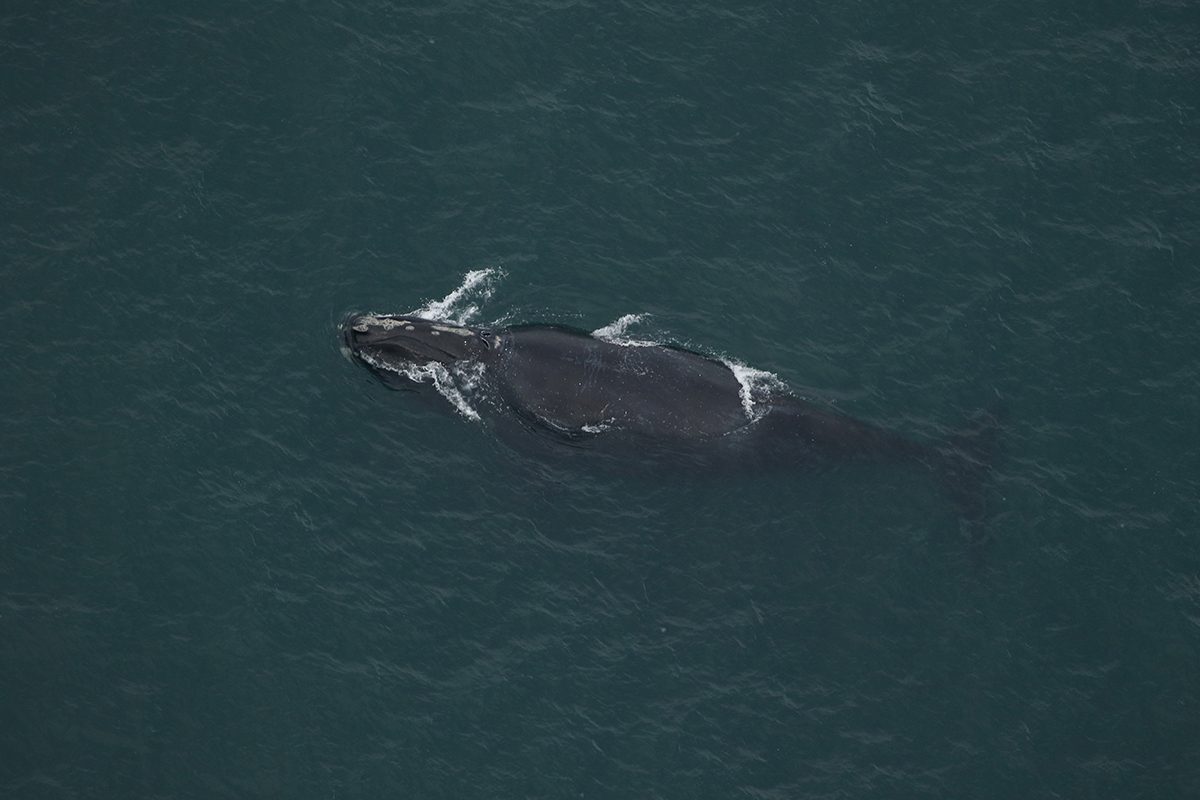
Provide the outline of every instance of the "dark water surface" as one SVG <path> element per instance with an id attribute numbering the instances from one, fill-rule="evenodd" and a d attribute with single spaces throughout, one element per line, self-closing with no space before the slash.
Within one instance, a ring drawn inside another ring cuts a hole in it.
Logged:
<path id="1" fill-rule="evenodd" d="M 915 4 L 437 2 L 407 5 L 366 3 L 8 3 L 0 13 L 0 789 L 2 797 L 623 798 L 1200 797 L 1200 272 L 1200 21 L 1190 3 Z M 405 311 L 444 296 L 480 268 L 494 268 L 477 320 L 552 321 L 592 329 L 641 312 L 640 334 L 739 359 L 845 411 L 926 439 L 943 439 L 981 406 L 1006 410 L 990 493 L 992 546 L 973 564 L 952 509 L 923 476 L 889 469 L 684 478 L 545 464 L 506 447 L 481 425 L 381 387 L 340 355 L 335 326 L 351 310 Z"/>

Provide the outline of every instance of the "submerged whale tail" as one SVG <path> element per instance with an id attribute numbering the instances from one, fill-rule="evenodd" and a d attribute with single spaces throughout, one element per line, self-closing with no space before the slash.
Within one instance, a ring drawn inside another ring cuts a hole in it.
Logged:
<path id="1" fill-rule="evenodd" d="M 980 411 L 975 414 L 965 428 L 951 437 L 945 445 L 937 448 L 938 458 L 935 467 L 944 489 L 958 509 L 965 536 L 977 553 L 986 543 L 985 528 L 986 508 L 985 485 L 991 474 L 999 436 L 999 417 L 994 411 Z"/>

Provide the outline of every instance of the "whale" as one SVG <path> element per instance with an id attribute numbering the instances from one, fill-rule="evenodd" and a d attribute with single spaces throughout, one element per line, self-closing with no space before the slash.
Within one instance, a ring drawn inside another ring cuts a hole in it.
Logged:
<path id="1" fill-rule="evenodd" d="M 849 462 L 879 462 L 903 465 L 930 473 L 946 491 L 967 523 L 976 527 L 984 517 L 983 486 L 989 470 L 996 429 L 995 415 L 980 412 L 962 431 L 944 442 L 923 441 L 802 398 L 782 384 L 751 387 L 730 362 L 674 345 L 609 341 L 582 330 L 554 324 L 527 324 L 493 328 L 409 315 L 355 314 L 342 325 L 343 344 L 350 355 L 390 388 L 414 390 L 432 385 L 458 400 L 459 411 L 471 416 L 487 415 L 509 437 L 533 436 L 572 448 L 602 452 L 622 458 L 736 469 L 821 467 Z M 475 405 L 466 406 L 455 388 L 467 385 Z"/>

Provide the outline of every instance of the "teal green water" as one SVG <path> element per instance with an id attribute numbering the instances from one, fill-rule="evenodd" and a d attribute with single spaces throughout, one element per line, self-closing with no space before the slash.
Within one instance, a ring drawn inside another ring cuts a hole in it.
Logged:
<path id="1" fill-rule="evenodd" d="M 20 4 L 0 10 L 0 375 L 0 793 L 5 797 L 619 798 L 1200 797 L 1200 454 L 1195 427 L 1200 390 L 1199 20 L 1187 3 L 903 6 L 897 4 L 436 2 L 408 5 L 368 3 Z M 951 507 L 924 476 L 891 469 L 744 476 L 629 475 L 533 460 L 454 412 L 381 387 L 339 353 L 336 325 L 350 311 L 406 311 L 445 296 L 482 268 L 495 270 L 476 320 L 604 326 L 627 314 L 648 314 L 635 332 L 743 361 L 849 413 L 930 440 L 945 438 L 979 407 L 1004 407 L 1002 443 L 989 489 L 991 547 L 974 564 Z"/>

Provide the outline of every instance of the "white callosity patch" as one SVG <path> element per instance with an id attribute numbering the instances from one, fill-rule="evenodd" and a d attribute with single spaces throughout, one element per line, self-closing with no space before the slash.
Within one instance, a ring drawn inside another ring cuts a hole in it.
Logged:
<path id="1" fill-rule="evenodd" d="M 449 326 L 437 324 L 434 324 L 430 327 L 436 332 L 443 332 L 450 333 L 464 337 L 470 337 L 474 335 L 472 331 L 464 327 Z"/>
<path id="2" fill-rule="evenodd" d="M 370 327 L 377 327 L 386 330 L 391 330 L 398 327 L 404 326 L 406 330 L 414 330 L 413 326 L 405 320 L 399 319 L 384 315 L 371 314 L 367 314 L 360 317 L 354 326 L 354 330 L 363 333 L 367 332 Z"/>
<path id="3" fill-rule="evenodd" d="M 738 362 L 722 358 L 723 363 L 731 370 L 739 384 L 739 394 L 744 412 L 749 420 L 754 421 L 760 418 L 765 412 L 757 406 L 757 401 L 767 399 L 772 392 L 787 392 L 787 386 L 779 377 L 770 372 L 749 367 Z"/>

